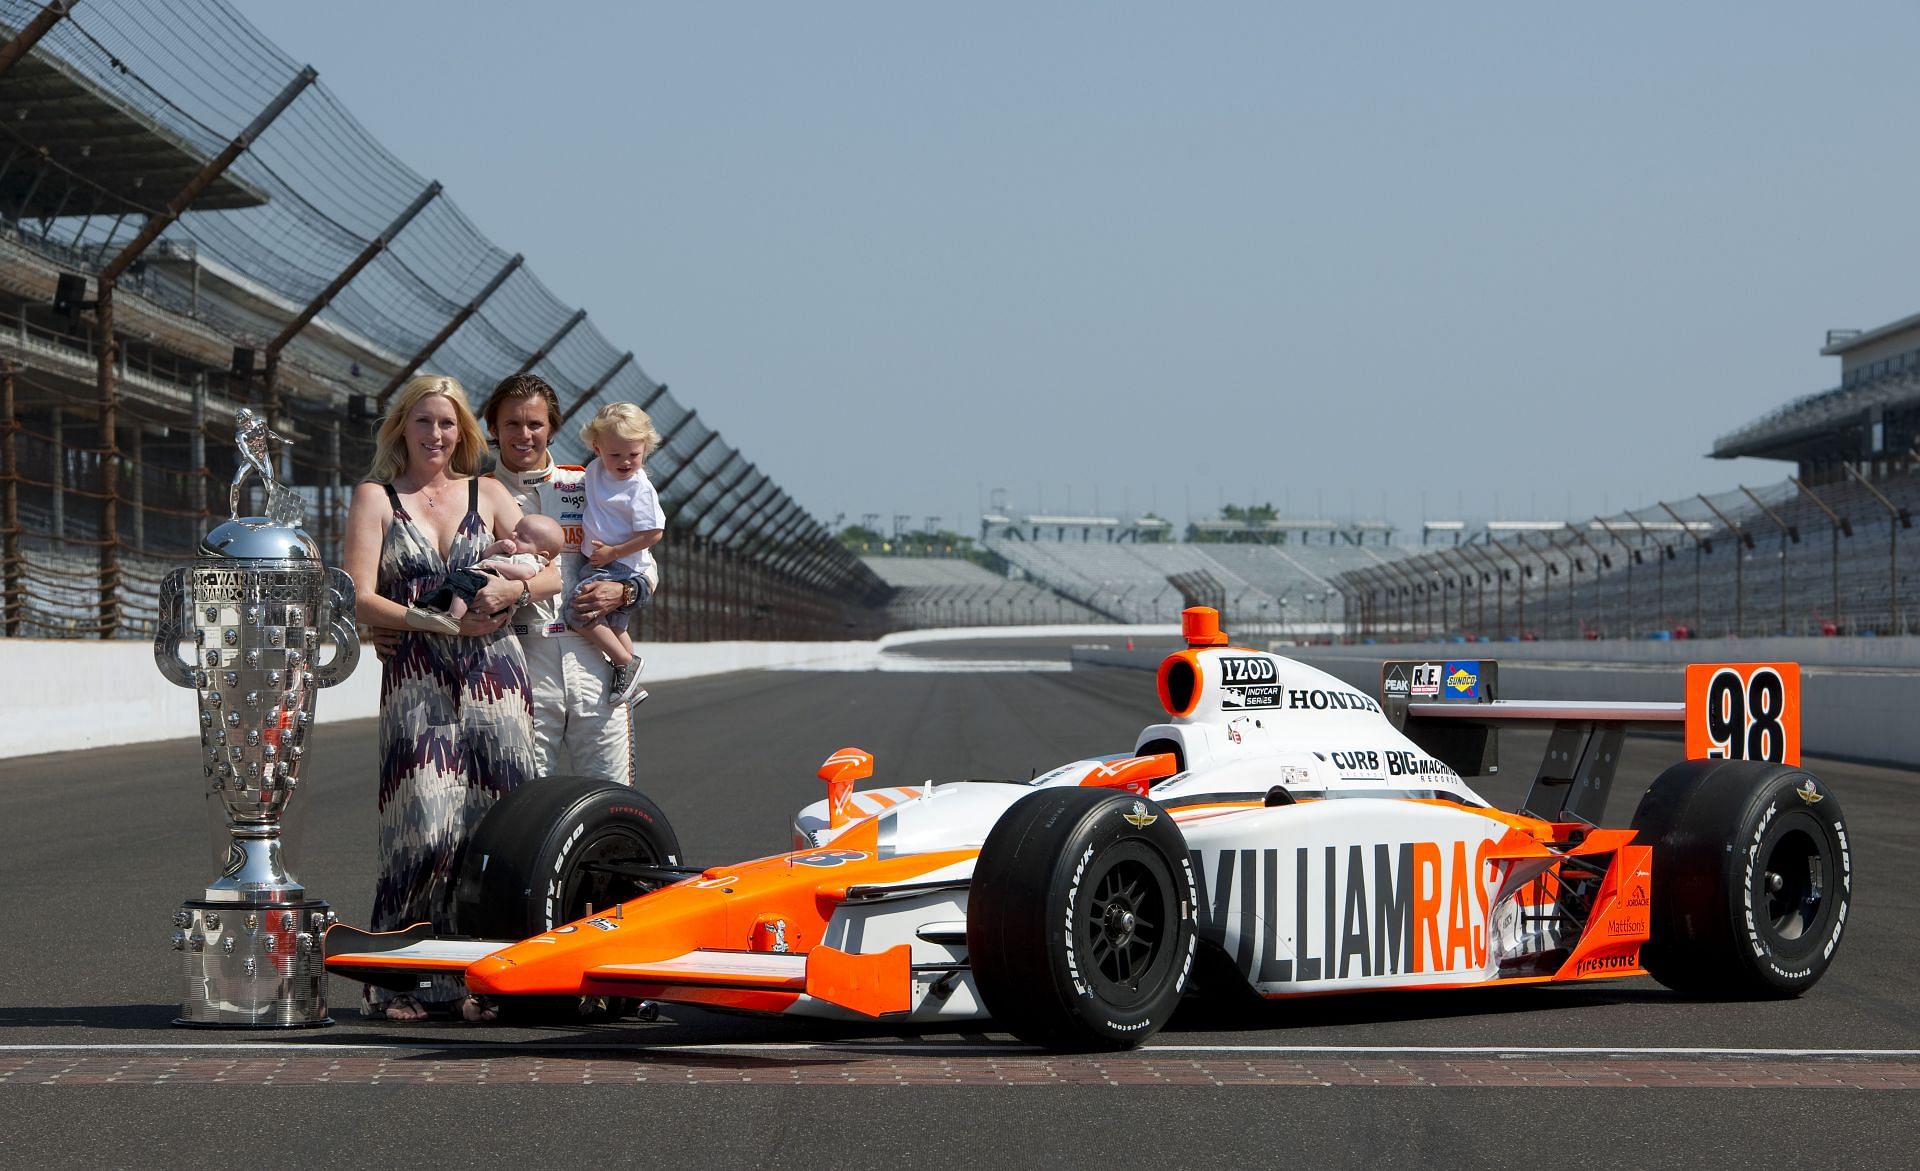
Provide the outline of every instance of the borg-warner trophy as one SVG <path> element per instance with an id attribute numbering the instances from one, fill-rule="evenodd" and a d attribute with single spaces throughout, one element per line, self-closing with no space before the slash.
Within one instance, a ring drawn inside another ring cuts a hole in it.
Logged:
<path id="1" fill-rule="evenodd" d="M 175 569 L 162 581 L 154 658 L 168 681 L 197 691 L 204 778 L 228 811 L 230 840 L 225 867 L 199 898 L 188 901 L 176 912 L 172 946 L 183 954 L 184 996 L 179 1025 L 297 1027 L 331 1024 L 324 993 L 323 933 L 333 918 L 326 902 L 310 897 L 288 870 L 282 853 L 280 819 L 299 779 L 306 735 L 313 718 L 316 689 L 344 681 L 358 660 L 353 581 L 341 569 L 322 566 L 314 540 L 301 528 L 302 500 L 274 479 L 268 445 L 276 437 L 259 416 L 243 408 L 235 414 L 240 461 L 230 492 L 230 518 L 205 535 L 193 565 Z M 257 472 L 268 500 L 265 517 L 240 516 L 247 474 Z M 318 662 L 323 641 L 334 646 L 328 662 Z M 192 643 L 192 662 L 180 659 L 181 643 Z"/>

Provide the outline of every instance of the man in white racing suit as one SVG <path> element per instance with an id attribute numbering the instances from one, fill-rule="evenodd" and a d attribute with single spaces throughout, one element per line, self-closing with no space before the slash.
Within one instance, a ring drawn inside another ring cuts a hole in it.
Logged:
<path id="1" fill-rule="evenodd" d="M 584 467 L 554 464 L 547 449 L 560 417 L 557 398 L 549 385 L 537 376 L 520 373 L 501 382 L 480 411 L 498 446 L 498 461 L 492 475 L 506 486 L 524 512 L 551 516 L 560 522 L 567 543 L 553 565 L 531 582 L 510 622 L 523 647 L 532 689 L 534 735 L 541 773 L 598 776 L 631 786 L 636 780 L 632 707 L 624 704 L 610 711 L 604 701 L 609 665 L 594 647 L 565 624 L 559 607 L 569 598 L 583 618 L 591 619 L 631 599 L 632 586 L 607 581 L 574 598 L 575 577 L 584 503 Z"/>

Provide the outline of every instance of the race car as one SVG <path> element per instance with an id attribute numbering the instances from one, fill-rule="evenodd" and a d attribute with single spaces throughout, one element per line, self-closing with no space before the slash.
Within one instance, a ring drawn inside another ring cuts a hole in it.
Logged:
<path id="1" fill-rule="evenodd" d="M 1386 662 L 1379 699 L 1287 656 L 1229 645 L 1213 609 L 1183 613 L 1184 646 L 1160 663 L 1155 682 L 1165 718 L 1142 729 L 1130 751 L 1075 760 L 1029 780 L 856 789 L 874 764 L 859 748 L 837 750 L 819 771 L 828 793 L 796 816 L 791 851 L 722 867 L 686 868 L 665 815 L 638 791 L 586 778 L 548 778 L 522 786 L 490 811 L 469 848 L 456 895 L 457 938 L 424 926 L 381 935 L 336 925 L 326 937 L 329 970 L 401 990 L 434 973 L 462 973 L 470 990 L 523 1010 L 606 998 L 681 1003 L 735 1011 L 928 1025 L 987 1020 L 1025 1040 L 1057 1050 L 1122 1049 L 1147 1041 L 1190 993 L 1285 998 L 1334 992 L 1571 982 L 1648 975 L 1687 995 L 1739 997 L 1798 995 L 1829 966 L 1846 925 L 1853 875 L 1845 821 L 1831 788 L 1799 766 L 1798 671 L 1792 663 L 1693 665 L 1685 703 L 1533 702 L 1500 698 L 1496 662 Z M 1628 727 L 1678 724 L 1689 756 L 1652 781 L 1627 828 L 1598 826 Z M 1522 809 L 1496 810 L 1461 779 L 1498 770 L 1499 729 L 1518 721 L 1550 724 L 1550 744 Z"/>

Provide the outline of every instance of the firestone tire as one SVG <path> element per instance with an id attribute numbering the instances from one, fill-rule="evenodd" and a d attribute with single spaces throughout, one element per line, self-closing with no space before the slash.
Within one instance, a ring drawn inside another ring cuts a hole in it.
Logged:
<path id="1" fill-rule="evenodd" d="M 1748 761 L 1695 760 L 1669 767 L 1648 789 L 1632 820 L 1640 842 L 1654 846 L 1650 939 L 1642 951 L 1642 966 L 1665 986 L 1690 996 L 1791 998 L 1818 982 L 1837 950 L 1848 916 L 1853 877 L 1849 837 L 1837 796 L 1813 775 L 1796 767 Z"/>
<path id="2" fill-rule="evenodd" d="M 1167 1022 L 1182 997 L 1195 960 L 1197 887 L 1183 836 L 1171 817 L 1150 801 L 1103 789 L 1043 789 L 1020 801 L 999 819 L 983 845 L 970 886 L 967 938 L 971 970 L 984 1005 L 999 1026 L 1028 1042 L 1062 1051 L 1117 1050 L 1139 1046 Z"/>
<path id="3" fill-rule="evenodd" d="M 480 938 L 521 940 L 637 897 L 644 890 L 632 880 L 584 869 L 594 863 L 630 862 L 677 866 L 680 847 L 670 823 L 657 806 L 640 791 L 595 777 L 546 777 L 529 780 L 492 806 L 469 842 L 455 890 L 454 917 L 457 931 Z M 501 998 L 502 1015 L 515 1021 L 566 1024 L 626 1015 L 634 1002 L 545 996 Z"/>
<path id="4" fill-rule="evenodd" d="M 532 778 L 491 807 L 467 846 L 456 889 L 455 924 L 460 933 L 486 938 L 518 940 L 536 935 L 627 900 L 642 892 L 631 880 L 582 870 L 587 864 L 629 862 L 676 866 L 680 847 L 669 821 L 653 802 L 636 789 L 588 776 Z"/>

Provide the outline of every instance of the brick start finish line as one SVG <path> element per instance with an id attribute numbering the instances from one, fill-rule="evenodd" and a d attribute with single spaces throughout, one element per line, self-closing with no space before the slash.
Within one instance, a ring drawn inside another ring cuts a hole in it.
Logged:
<path id="1" fill-rule="evenodd" d="M 516 1085 L 681 1085 L 1016 1086 L 1148 1085 L 1469 1088 L 1763 1088 L 1920 1089 L 1920 1060 L 1538 1056 L 1502 1057 L 1250 1056 L 1006 1057 L 833 1053 L 797 1060 L 735 1054 L 572 1057 L 506 1054 L 464 1057 L 411 1055 L 87 1053 L 0 1054 L 0 1085 Z"/>

